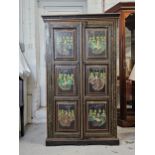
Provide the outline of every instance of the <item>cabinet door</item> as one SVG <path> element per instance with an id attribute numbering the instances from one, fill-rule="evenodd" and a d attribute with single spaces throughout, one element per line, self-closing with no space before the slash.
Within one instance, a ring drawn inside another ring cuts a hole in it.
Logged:
<path id="1" fill-rule="evenodd" d="M 51 99 L 49 103 L 48 111 L 49 109 L 48 116 L 49 132 L 49 137 L 58 138 L 81 138 L 81 130 L 80 132 L 81 125 L 80 112 L 81 102 L 79 93 L 80 85 L 80 49 L 81 51 L 80 36 L 81 31 L 80 27 L 80 23 L 74 22 L 73 23 L 67 22 L 56 22 L 54 23 L 50 23 L 49 29 L 50 33 L 51 65 Z"/>
<path id="2" fill-rule="evenodd" d="M 114 96 L 113 92 L 115 85 L 115 54 L 114 50 L 115 45 L 114 38 L 113 23 L 109 21 L 89 21 L 85 26 L 83 33 L 84 33 L 84 37 L 83 68 L 83 74 L 84 72 L 83 79 L 84 83 L 83 86 L 84 94 L 83 98 L 84 120 L 84 138 L 103 137 L 113 137 L 115 133 L 113 132 L 116 127 L 116 122 L 115 117 L 113 111 L 116 105 L 114 105 Z"/>

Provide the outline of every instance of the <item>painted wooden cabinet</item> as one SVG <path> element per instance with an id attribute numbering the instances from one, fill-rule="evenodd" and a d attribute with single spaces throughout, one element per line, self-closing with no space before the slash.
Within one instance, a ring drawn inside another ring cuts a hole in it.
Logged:
<path id="1" fill-rule="evenodd" d="M 47 84 L 47 134 L 46 145 L 62 145 L 73 144 L 77 145 L 84 144 L 101 144 L 118 145 L 119 141 L 117 138 L 117 123 L 116 114 L 117 110 L 116 105 L 116 30 L 118 14 L 102 14 L 98 15 L 76 15 L 54 16 L 42 16 L 45 23 L 46 36 L 46 50 Z"/>

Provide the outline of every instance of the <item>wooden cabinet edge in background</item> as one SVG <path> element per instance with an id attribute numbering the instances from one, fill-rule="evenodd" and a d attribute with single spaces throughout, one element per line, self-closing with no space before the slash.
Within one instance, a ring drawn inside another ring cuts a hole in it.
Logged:
<path id="1" fill-rule="evenodd" d="M 119 81 L 120 85 L 119 89 L 120 93 L 120 105 L 118 111 L 118 125 L 124 127 L 131 127 L 135 126 L 135 82 L 129 80 L 129 75 L 131 72 L 133 65 L 134 67 L 135 61 L 135 34 L 134 36 L 135 30 L 135 2 L 120 2 L 111 8 L 106 11 L 106 13 L 120 13 L 119 26 Z M 126 57 L 126 27 L 131 30 L 131 65 L 130 70 L 127 70 Z M 128 108 L 128 104 L 130 104 L 132 107 L 133 108 Z M 128 99 L 131 95 L 132 99 L 133 100 L 128 100 Z"/>

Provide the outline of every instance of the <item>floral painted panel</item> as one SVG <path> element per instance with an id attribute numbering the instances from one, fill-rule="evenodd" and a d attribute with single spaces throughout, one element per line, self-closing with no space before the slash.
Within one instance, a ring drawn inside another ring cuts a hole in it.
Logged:
<path id="1" fill-rule="evenodd" d="M 77 91 L 77 84 L 76 82 L 77 70 L 76 66 L 56 66 L 55 82 L 56 86 L 56 94 L 61 95 L 76 95 Z"/>
<path id="2" fill-rule="evenodd" d="M 90 93 L 94 94 L 93 93 L 97 94 L 96 93 L 100 94 L 98 93 L 102 93 L 102 94 L 107 92 L 107 66 L 99 65 L 101 66 L 95 66 L 91 65 L 93 66 L 87 66 L 86 81 L 86 89 L 88 94 Z"/>
<path id="3" fill-rule="evenodd" d="M 96 28 L 98 29 L 93 28 L 95 29 L 87 29 L 86 32 L 86 55 L 87 59 L 92 58 L 103 58 L 107 57 L 107 31 L 106 29 L 102 29 Z"/>
<path id="4" fill-rule="evenodd" d="M 87 125 L 87 129 L 105 129 L 108 127 L 106 126 L 107 120 L 106 106 L 106 102 L 102 101 L 104 102 L 100 101 L 90 101 L 88 102 L 87 103 L 87 122 L 88 120 Z"/>
<path id="5" fill-rule="evenodd" d="M 76 119 L 77 115 L 76 102 L 74 101 L 58 101 L 57 104 L 57 131 L 63 130 L 62 131 L 67 129 L 68 130 L 76 130 L 77 128 L 77 124 L 76 126 L 77 122 L 76 121 L 77 117 Z"/>
<path id="6" fill-rule="evenodd" d="M 75 59 L 76 55 L 76 33 L 75 29 L 67 30 L 69 29 L 61 29 L 59 30 L 55 30 L 54 33 L 54 49 L 55 59 Z"/>
<path id="7" fill-rule="evenodd" d="M 74 76 L 74 75 L 71 71 L 67 70 L 66 72 L 64 71 L 59 73 L 58 76 L 57 82 L 58 84 L 59 89 L 61 89 L 63 91 L 68 91 L 72 90 L 75 83 Z"/>

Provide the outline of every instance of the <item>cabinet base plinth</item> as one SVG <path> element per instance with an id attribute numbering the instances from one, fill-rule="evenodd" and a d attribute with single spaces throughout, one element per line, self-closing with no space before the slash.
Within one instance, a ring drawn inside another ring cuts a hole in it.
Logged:
<path id="1" fill-rule="evenodd" d="M 57 139 L 47 138 L 46 141 L 46 146 L 52 146 L 67 145 L 119 145 L 119 139 L 115 138 L 111 138 L 101 139 L 97 140 L 99 139 L 95 139 L 91 140 L 93 139 L 89 140 L 91 139 L 77 140 L 66 140 L 60 139 L 62 140 Z"/>

